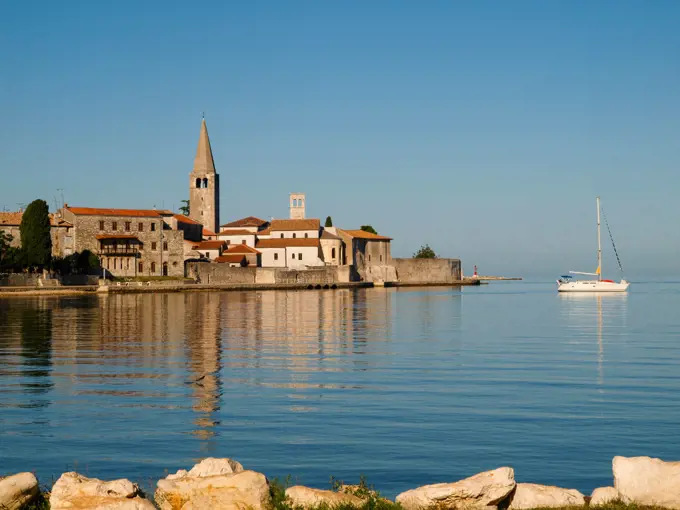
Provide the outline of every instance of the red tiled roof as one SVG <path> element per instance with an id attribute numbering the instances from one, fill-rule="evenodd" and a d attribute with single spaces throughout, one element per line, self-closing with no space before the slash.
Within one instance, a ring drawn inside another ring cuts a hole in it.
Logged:
<path id="1" fill-rule="evenodd" d="M 271 231 L 295 231 L 314 230 L 318 231 L 320 228 L 320 219 L 276 219 L 271 221 Z"/>
<path id="2" fill-rule="evenodd" d="M 241 264 L 244 259 L 245 259 L 245 255 L 241 254 L 233 254 L 231 255 L 223 255 L 215 258 L 213 262 L 222 263 L 236 263 Z"/>
<path id="3" fill-rule="evenodd" d="M 266 224 L 268 222 L 256 217 L 250 216 L 245 218 L 240 219 L 227 224 L 221 225 L 222 228 L 247 227 L 260 227 Z"/>
<path id="4" fill-rule="evenodd" d="M 239 253 L 244 254 L 260 254 L 260 252 L 254 248 L 244 244 L 233 244 L 225 253 L 231 254 L 235 254 Z"/>
<path id="5" fill-rule="evenodd" d="M 345 230 L 341 230 L 341 231 L 354 238 L 369 240 L 381 240 L 390 241 L 393 239 L 388 237 L 375 234 L 361 230 Z"/>
<path id="6" fill-rule="evenodd" d="M 184 223 L 190 224 L 201 225 L 200 223 L 186 216 L 178 214 L 174 214 L 173 217 L 178 221 Z"/>
<path id="7" fill-rule="evenodd" d="M 194 243 L 192 246 L 193 249 L 204 250 L 213 250 L 218 249 L 224 246 L 226 242 L 217 240 L 211 241 L 203 241 L 198 243 Z"/>
<path id="8" fill-rule="evenodd" d="M 126 209 L 104 208 L 72 207 L 66 207 L 66 209 L 76 215 L 103 216 L 117 216 L 140 217 L 158 217 L 169 213 L 169 211 L 163 211 L 139 209 Z"/>
<path id="9" fill-rule="evenodd" d="M 208 237 L 212 237 L 217 235 L 216 233 L 204 227 L 202 233 L 203 236 Z"/>
<path id="10" fill-rule="evenodd" d="M 263 236 L 272 234 L 271 233 L 271 227 L 267 227 L 267 228 L 262 230 L 257 233 L 258 236 Z"/>
<path id="11" fill-rule="evenodd" d="M 123 239 L 132 240 L 130 239 L 138 240 L 138 237 L 134 235 L 118 234 L 100 234 L 95 236 L 97 240 L 114 239 Z"/>
<path id="12" fill-rule="evenodd" d="M 319 247 L 319 239 L 315 238 L 276 238 L 274 239 L 260 239 L 256 244 L 256 248 L 275 248 L 298 247 Z"/>
<path id="13" fill-rule="evenodd" d="M 246 230 L 240 229 L 237 229 L 233 230 L 226 230 L 219 233 L 220 236 L 230 236 L 257 235 L 255 234 L 257 233 Z"/>

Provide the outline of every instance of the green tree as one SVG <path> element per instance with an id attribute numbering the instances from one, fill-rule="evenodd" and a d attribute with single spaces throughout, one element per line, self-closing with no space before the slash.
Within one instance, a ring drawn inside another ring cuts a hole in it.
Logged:
<path id="1" fill-rule="evenodd" d="M 325 221 L 325 227 L 332 227 L 333 225 L 332 219 L 331 216 L 327 216 L 326 220 Z"/>
<path id="2" fill-rule="evenodd" d="M 30 203 L 23 214 L 20 227 L 21 244 L 25 257 L 27 265 L 32 266 L 44 267 L 48 265 L 51 257 L 51 253 L 52 245 L 50 233 L 50 222 L 48 205 L 44 200 L 38 199 Z"/>
<path id="3" fill-rule="evenodd" d="M 184 200 L 180 201 L 184 204 L 180 208 L 179 206 L 179 210 L 184 216 L 189 216 L 190 212 L 190 201 L 188 200 Z"/>
<path id="4" fill-rule="evenodd" d="M 428 259 L 432 259 L 437 258 L 437 256 L 432 248 L 427 244 L 419 248 L 418 252 L 413 255 L 413 258 Z"/>
<path id="5" fill-rule="evenodd" d="M 371 226 L 369 225 L 363 225 L 359 228 L 363 231 L 378 235 L 377 234 L 379 233 Z"/>
<path id="6" fill-rule="evenodd" d="M 0 267 L 4 267 L 5 263 L 10 256 L 12 248 L 11 243 L 13 239 L 13 235 L 9 234 L 2 230 L 0 230 Z"/>

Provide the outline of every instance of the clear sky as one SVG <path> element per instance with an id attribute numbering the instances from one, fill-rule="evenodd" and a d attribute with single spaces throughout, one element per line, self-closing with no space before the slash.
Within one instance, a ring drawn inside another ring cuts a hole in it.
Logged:
<path id="1" fill-rule="evenodd" d="M 370 223 L 380 232 L 394 237 L 393 255 L 408 255 L 427 242 L 442 256 L 462 257 L 467 273 L 477 263 L 485 274 L 551 275 L 595 268 L 595 195 L 601 194 L 628 277 L 680 276 L 680 2 L 674 1 L 371 1 L 172 2 L 168 1 L 7 1 L 0 5 L 0 208 L 14 209 L 39 197 L 52 204 L 62 188 L 67 203 L 80 206 L 177 208 L 186 197 L 202 114 L 204 110 L 221 183 L 222 222 L 246 216 L 286 217 L 289 191 L 307 192 L 308 216 L 333 218 L 336 225 L 351 228 Z M 616 276 L 608 241 L 605 275 Z"/>

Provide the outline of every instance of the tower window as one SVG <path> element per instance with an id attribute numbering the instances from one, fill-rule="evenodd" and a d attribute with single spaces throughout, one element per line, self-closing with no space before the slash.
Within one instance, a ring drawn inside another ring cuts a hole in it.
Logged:
<path id="1" fill-rule="evenodd" d="M 199 178 L 197 178 L 195 183 L 195 187 L 198 189 L 201 188 L 201 179 Z"/>
<path id="2" fill-rule="evenodd" d="M 209 179 L 205 178 L 203 180 L 203 188 L 208 188 L 208 180 Z"/>

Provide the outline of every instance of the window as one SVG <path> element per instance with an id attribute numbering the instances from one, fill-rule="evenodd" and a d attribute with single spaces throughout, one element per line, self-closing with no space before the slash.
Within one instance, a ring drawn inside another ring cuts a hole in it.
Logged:
<path id="1" fill-rule="evenodd" d="M 151 272 L 152 274 L 155 273 L 156 269 L 156 265 L 155 262 L 152 262 L 151 265 Z"/>
<path id="2" fill-rule="evenodd" d="M 208 180 L 209 179 L 205 178 L 203 180 L 203 188 L 208 188 Z"/>
<path id="3" fill-rule="evenodd" d="M 108 257 L 106 260 L 106 268 L 109 269 L 110 269 L 110 260 Z"/>
<path id="4" fill-rule="evenodd" d="M 278 260 L 278 253 L 274 253 L 274 259 L 275 261 Z"/>
<path id="5" fill-rule="evenodd" d="M 143 263 L 141 260 L 138 264 L 138 271 L 139 273 L 143 273 Z"/>
<path id="6" fill-rule="evenodd" d="M 130 231 L 131 229 L 131 223 L 130 221 L 126 221 L 125 224 L 125 229 L 126 231 Z"/>
<path id="7" fill-rule="evenodd" d="M 117 222 L 113 221 L 115 222 L 112 222 L 112 230 L 117 230 Z"/>
<path id="8" fill-rule="evenodd" d="M 369 263 L 371 260 L 371 256 L 369 253 L 368 257 Z"/>
<path id="9" fill-rule="evenodd" d="M 332 248 L 331 255 L 332 259 L 335 259 L 336 257 L 336 248 Z"/>
<path id="10" fill-rule="evenodd" d="M 292 236 L 294 238 L 296 238 L 296 233 L 293 233 Z"/>
<path id="11" fill-rule="evenodd" d="M 298 256 L 298 260 L 300 260 L 301 262 L 302 258 L 302 253 L 299 253 Z"/>
<path id="12" fill-rule="evenodd" d="M 113 269 L 116 270 L 117 268 L 117 260 L 115 257 L 113 260 Z"/>
<path id="13" fill-rule="evenodd" d="M 309 237 L 308 233 L 305 233 L 304 237 L 307 238 Z"/>
<path id="14" fill-rule="evenodd" d="M 129 270 L 129 266 L 130 258 L 126 258 L 125 261 L 126 259 L 126 268 L 124 269 Z"/>
<path id="15" fill-rule="evenodd" d="M 151 223 L 151 231 L 155 231 L 156 229 L 156 225 L 155 223 Z"/>
<path id="16" fill-rule="evenodd" d="M 292 257 L 293 261 L 295 259 L 295 255 L 293 252 Z"/>
<path id="17" fill-rule="evenodd" d="M 157 241 L 156 243 L 155 241 L 151 243 L 151 248 L 154 252 L 157 248 Z"/>
<path id="18" fill-rule="evenodd" d="M 162 273 L 163 271 L 163 276 L 168 276 L 168 266 L 167 262 L 164 262 L 163 264 Z"/>
<path id="19" fill-rule="evenodd" d="M 284 234 L 282 232 L 280 235 L 280 238 L 284 238 Z"/>
<path id="20" fill-rule="evenodd" d="M 103 231 L 104 229 L 104 221 L 99 221 L 99 230 Z"/>
<path id="21" fill-rule="evenodd" d="M 382 263 L 383 258 L 382 254 L 381 256 L 380 254 L 380 260 Z"/>
<path id="22" fill-rule="evenodd" d="M 227 240 L 226 243 L 228 247 L 230 244 L 230 240 Z"/>
<path id="23" fill-rule="evenodd" d="M 140 232 L 144 231 L 144 225 L 141 221 L 138 225 L 138 229 Z"/>
<path id="24" fill-rule="evenodd" d="M 242 243 L 240 244 L 245 245 L 247 244 L 246 241 L 247 240 L 242 240 Z"/>
<path id="25" fill-rule="evenodd" d="M 163 251 L 167 251 L 168 250 L 168 246 L 167 242 L 164 241 L 163 244 Z"/>
<path id="26" fill-rule="evenodd" d="M 201 188 L 201 179 L 199 178 L 197 178 L 195 184 L 196 189 Z"/>

